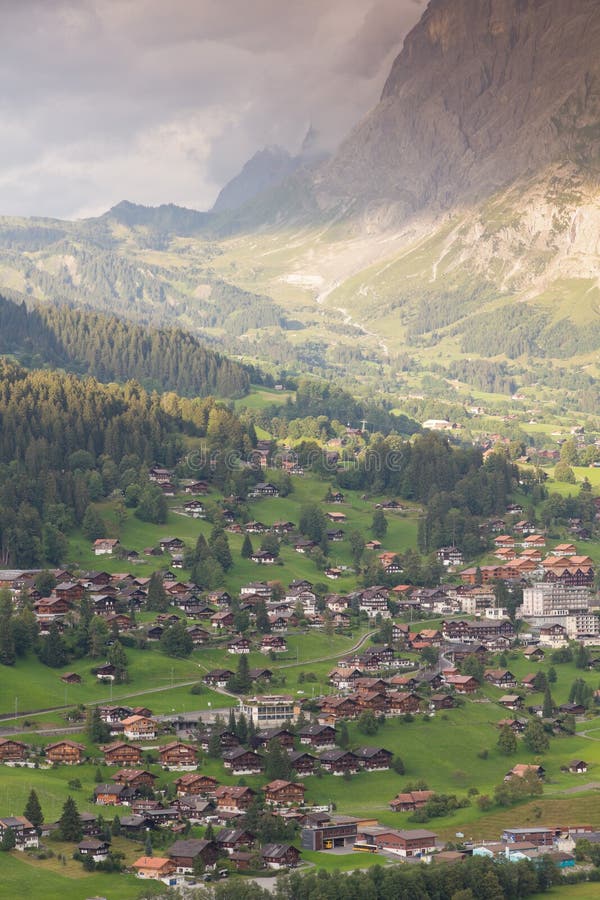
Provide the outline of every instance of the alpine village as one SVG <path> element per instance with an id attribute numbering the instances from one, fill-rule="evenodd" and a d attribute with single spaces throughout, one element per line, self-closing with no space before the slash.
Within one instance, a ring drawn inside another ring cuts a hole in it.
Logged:
<path id="1" fill-rule="evenodd" d="M 225 187 L 211 212 L 123 202 L 97 217 L 0 217 L 0 897 L 54 900 L 262 900 L 520 900 L 529 896 L 589 900 L 600 895 L 600 246 L 600 9 L 596 0 L 417 0 L 412 30 L 402 32 L 381 99 L 336 149 L 292 158 L 268 147 Z"/>

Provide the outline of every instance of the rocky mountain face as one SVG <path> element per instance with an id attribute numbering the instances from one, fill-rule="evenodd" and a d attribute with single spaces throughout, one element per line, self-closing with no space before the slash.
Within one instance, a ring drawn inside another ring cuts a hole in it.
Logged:
<path id="1" fill-rule="evenodd" d="M 275 145 L 266 147 L 256 153 L 243 167 L 240 173 L 224 186 L 220 192 L 213 207 L 213 212 L 218 213 L 237 209 L 253 199 L 264 191 L 281 184 L 287 177 L 293 173 L 300 163 L 298 157 L 292 157 L 284 148 Z"/>
<path id="2" fill-rule="evenodd" d="M 245 164 L 240 172 L 224 186 L 213 205 L 212 212 L 224 214 L 235 212 L 259 198 L 256 209 L 259 219 L 265 195 L 274 194 L 278 197 L 278 189 L 300 169 L 311 170 L 326 159 L 328 155 L 321 144 L 320 136 L 313 127 L 309 126 L 298 153 L 292 156 L 288 151 L 277 145 L 267 146 L 259 151 Z M 290 197 L 286 184 L 281 195 L 281 205 L 285 205 L 284 197 Z M 250 219 L 254 212 L 251 208 Z"/>
<path id="3" fill-rule="evenodd" d="M 600 8 L 597 0 L 431 0 L 423 18 L 408 36 L 392 68 L 378 105 L 344 142 L 336 155 L 319 170 L 314 185 L 320 208 L 384 214 L 384 219 L 401 220 L 423 209 L 434 211 L 486 197 L 517 179 L 532 176 L 556 161 L 569 159 L 586 168 L 600 161 Z"/>

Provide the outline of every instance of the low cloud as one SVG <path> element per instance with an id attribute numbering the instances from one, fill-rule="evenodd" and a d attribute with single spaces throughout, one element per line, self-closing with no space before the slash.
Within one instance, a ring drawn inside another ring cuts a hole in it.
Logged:
<path id="1" fill-rule="evenodd" d="M 0 0 L 3 22 L 0 38 L 0 119 L 3 137 L 0 147 L 0 214 L 70 217 L 99 213 L 123 198 L 146 204 L 172 202 L 201 209 L 209 207 L 223 185 L 260 146 L 277 143 L 296 151 L 310 122 L 320 134 L 321 142 L 332 148 L 377 100 L 393 58 L 425 6 L 424 0 L 296 0 L 284 4 L 270 0 L 170 0 L 11 0 Z"/>

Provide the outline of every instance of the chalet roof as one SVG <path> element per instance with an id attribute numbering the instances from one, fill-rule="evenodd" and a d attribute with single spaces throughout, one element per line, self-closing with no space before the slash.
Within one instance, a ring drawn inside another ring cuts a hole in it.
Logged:
<path id="1" fill-rule="evenodd" d="M 172 864 L 172 860 L 168 858 L 143 856 L 138 859 L 132 864 L 134 868 L 141 868 L 154 870 L 158 871 L 167 865 Z"/>
<path id="2" fill-rule="evenodd" d="M 209 840 L 201 839 L 189 839 L 185 840 L 177 840 L 169 849 L 169 855 L 171 858 L 175 857 L 194 858 L 209 846 L 211 846 L 213 842 Z"/>
<path id="3" fill-rule="evenodd" d="M 262 848 L 261 855 L 266 858 L 278 858 L 285 857 L 290 850 L 295 850 L 298 852 L 291 844 L 274 844 L 267 844 Z"/>
<path id="4" fill-rule="evenodd" d="M 291 786 L 295 787 L 300 788 L 304 791 L 305 789 L 304 785 L 298 783 L 292 782 L 282 779 L 277 779 L 269 783 L 264 786 L 264 790 L 273 792 L 278 791 Z"/>

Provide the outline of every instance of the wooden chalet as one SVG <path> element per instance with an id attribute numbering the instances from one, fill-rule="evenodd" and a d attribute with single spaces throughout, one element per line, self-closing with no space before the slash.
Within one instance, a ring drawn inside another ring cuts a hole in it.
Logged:
<path id="1" fill-rule="evenodd" d="M 20 741 L 15 740 L 11 738 L 0 738 L 0 762 L 5 763 L 11 763 L 22 762 L 26 759 L 30 749 L 28 745 Z"/>
<path id="2" fill-rule="evenodd" d="M 68 740 L 63 740 L 46 746 L 45 751 L 45 755 L 47 760 L 52 763 L 66 764 L 68 765 L 79 764 L 83 762 L 86 752 L 86 747 L 79 743 Z"/>
<path id="3" fill-rule="evenodd" d="M 216 778 L 197 772 L 191 772 L 177 778 L 174 782 L 178 796 L 184 796 L 188 795 L 199 796 L 206 796 L 214 794 L 219 784 Z"/>
<path id="4" fill-rule="evenodd" d="M 474 677 L 467 675 L 447 675 L 443 678 L 446 684 L 458 693 L 464 694 L 468 694 L 476 692 L 480 686 L 476 679 Z"/>
<path id="5" fill-rule="evenodd" d="M 412 812 L 425 806 L 428 801 L 435 795 L 435 791 L 425 790 L 423 791 L 416 791 L 401 793 L 396 796 L 389 804 L 391 809 L 396 812 Z"/>
<path id="6" fill-rule="evenodd" d="M 261 851 L 261 856 L 266 867 L 275 869 L 286 868 L 293 868 L 298 866 L 300 858 L 300 851 L 292 845 L 288 844 L 266 844 Z"/>
<path id="7" fill-rule="evenodd" d="M 303 777 L 312 775 L 318 762 L 318 758 L 310 753 L 302 750 L 298 751 L 291 751 L 289 754 L 293 769 L 299 777 Z"/>
<path id="8" fill-rule="evenodd" d="M 147 716 L 137 715 L 133 715 L 122 720 L 124 735 L 131 740 L 155 739 L 158 727 L 157 722 L 153 719 Z"/>
<path id="9" fill-rule="evenodd" d="M 112 776 L 112 780 L 118 784 L 123 784 L 132 788 L 137 789 L 143 786 L 153 788 L 157 776 L 152 773 L 148 770 L 138 769 L 127 769 L 125 768 L 118 771 Z"/>
<path id="10" fill-rule="evenodd" d="M 131 867 L 136 870 L 137 876 L 141 879 L 160 881 L 169 880 L 171 876 L 175 874 L 177 870 L 175 862 L 169 858 L 151 856 L 153 857 L 142 856 L 135 861 Z"/>
<path id="11" fill-rule="evenodd" d="M 238 747 L 223 753 L 223 759 L 224 767 L 234 775 L 257 774 L 264 770 L 264 765 L 263 758 L 255 752 L 242 747 Z"/>
<path id="12" fill-rule="evenodd" d="M 222 751 L 228 751 L 240 746 L 240 740 L 235 733 L 227 728 L 221 728 L 217 730 L 219 738 L 219 746 Z M 214 728 L 200 732 L 198 736 L 198 742 L 202 750 L 208 751 L 211 738 L 214 732 Z"/>
<path id="13" fill-rule="evenodd" d="M 97 805 L 106 806 L 117 806 L 129 804 L 137 792 L 133 787 L 120 783 L 104 783 L 96 785 L 94 789 L 94 800 Z"/>
<path id="14" fill-rule="evenodd" d="M 237 810 L 245 811 L 250 807 L 255 795 L 255 791 L 248 787 L 244 786 L 234 786 L 220 785 L 214 792 L 216 802 L 219 809 L 238 811 Z"/>
<path id="15" fill-rule="evenodd" d="M 210 840 L 193 838 L 176 841 L 169 849 L 169 858 L 175 863 L 177 872 L 183 874 L 192 872 L 200 860 L 204 867 L 210 867 L 214 865 L 218 856 L 218 848 L 214 841 Z"/>
<path id="16" fill-rule="evenodd" d="M 393 753 L 385 748 L 364 746 L 353 751 L 363 770 L 368 771 L 384 771 L 389 769 L 393 758 Z"/>
<path id="17" fill-rule="evenodd" d="M 334 775 L 343 775 L 347 773 L 353 774 L 359 771 L 360 767 L 360 762 L 357 756 L 352 752 L 348 750 L 338 749 L 324 751 L 320 756 L 320 763 L 322 768 L 327 772 Z"/>
<path id="18" fill-rule="evenodd" d="M 499 688 L 515 687 L 517 683 L 516 677 L 507 669 L 486 669 L 484 673 L 485 680 Z"/>
<path id="19" fill-rule="evenodd" d="M 444 710 L 456 708 L 456 701 L 452 695 L 444 693 L 437 693 L 429 696 L 429 703 L 431 708 L 435 710 Z"/>
<path id="20" fill-rule="evenodd" d="M 389 715 L 394 716 L 412 714 L 419 711 L 421 699 L 415 692 L 393 691 L 387 695 Z"/>
<path id="21" fill-rule="evenodd" d="M 226 687 L 229 680 L 235 673 L 229 669 L 212 669 L 203 676 L 202 680 L 205 684 L 216 687 Z"/>
<path id="22" fill-rule="evenodd" d="M 295 742 L 295 734 L 284 727 L 275 727 L 261 730 L 254 736 L 255 747 L 268 745 L 272 741 L 277 741 L 280 745 L 286 749 L 293 749 Z"/>
<path id="23" fill-rule="evenodd" d="M 321 711 L 323 715 L 328 716 L 334 719 L 351 718 L 356 718 L 359 713 L 359 707 L 355 700 L 348 697 L 330 697 L 325 698 L 321 704 Z"/>
<path id="24" fill-rule="evenodd" d="M 267 783 L 264 788 L 265 802 L 275 805 L 288 805 L 296 803 L 300 804 L 304 802 L 305 785 L 298 783 L 280 779 Z"/>
<path id="25" fill-rule="evenodd" d="M 214 842 L 220 851 L 224 851 L 229 855 L 239 850 L 244 847 L 251 847 L 254 843 L 255 839 L 253 834 L 244 828 L 239 828 L 229 829 L 225 828 L 219 831 L 214 838 Z"/>
<path id="26" fill-rule="evenodd" d="M 298 734 L 300 743 L 317 749 L 333 749 L 336 745 L 336 732 L 335 727 L 327 724 L 310 724 L 299 729 Z"/>
<path id="27" fill-rule="evenodd" d="M 0 841 L 4 839 L 6 832 L 9 831 L 13 833 L 15 841 L 15 849 L 21 851 L 39 846 L 39 839 L 37 830 L 27 818 L 23 816 L 9 816 L 0 818 Z"/>
<path id="28" fill-rule="evenodd" d="M 122 741 L 117 741 L 103 747 L 102 751 L 104 755 L 104 763 L 107 765 L 118 765 L 123 767 L 132 766 L 138 766 L 142 759 L 142 751 L 140 748 Z"/>

